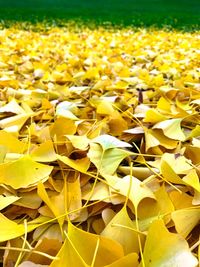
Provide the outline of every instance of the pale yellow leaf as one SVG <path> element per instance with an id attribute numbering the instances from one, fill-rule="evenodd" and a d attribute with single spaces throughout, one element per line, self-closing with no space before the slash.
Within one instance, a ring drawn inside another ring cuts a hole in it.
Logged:
<path id="1" fill-rule="evenodd" d="M 0 164 L 0 183 L 8 185 L 15 189 L 24 188 L 34 185 L 38 182 L 41 181 L 47 180 L 50 174 L 53 169 L 53 167 L 35 162 L 30 156 L 26 155 L 24 156 L 23 156 L 19 159 L 15 161 L 6 163 Z"/>

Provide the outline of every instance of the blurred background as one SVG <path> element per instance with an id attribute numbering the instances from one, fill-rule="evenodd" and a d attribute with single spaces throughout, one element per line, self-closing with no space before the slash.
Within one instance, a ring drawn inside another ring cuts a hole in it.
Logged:
<path id="1" fill-rule="evenodd" d="M 0 0 L 0 20 L 25 21 L 35 22 L 44 20 L 53 21 L 57 24 L 59 20 L 65 21 L 74 20 L 81 20 L 88 24 L 95 23 L 100 24 L 108 22 L 119 25 L 121 24 L 125 25 L 146 26 L 154 25 L 160 27 L 168 25 L 176 28 L 183 27 L 200 27 L 200 0 L 70 0 Z"/>

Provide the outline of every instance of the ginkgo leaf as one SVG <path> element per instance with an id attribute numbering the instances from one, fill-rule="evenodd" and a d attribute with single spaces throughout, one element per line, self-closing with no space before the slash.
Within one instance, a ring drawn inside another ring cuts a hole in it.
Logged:
<path id="1" fill-rule="evenodd" d="M 176 210 L 187 208 L 192 206 L 193 197 L 189 195 L 188 194 L 181 191 L 178 191 L 175 189 L 170 192 L 169 191 L 169 196 L 172 202 L 175 209 Z"/>
<path id="2" fill-rule="evenodd" d="M 92 264 L 91 263 L 94 258 L 94 255 L 97 244 L 97 241 L 99 241 L 99 245 L 96 256 L 94 266 L 102 266 L 111 263 L 116 260 L 120 258 L 124 255 L 122 247 L 116 242 L 112 240 L 108 239 L 104 237 L 100 237 L 96 235 L 91 234 L 79 229 L 71 224 L 69 224 L 68 229 L 68 237 L 73 244 L 77 249 L 78 252 L 79 250 L 80 255 L 85 255 L 84 259 L 88 264 Z M 90 248 L 88 252 L 88 247 Z M 82 246 L 79 245 L 82 243 Z"/>
<path id="3" fill-rule="evenodd" d="M 53 260 L 49 267 L 65 267 L 69 266 L 69 263 L 72 266 L 88 267 L 91 266 L 87 264 L 82 258 L 77 251 L 76 247 L 75 249 L 74 247 L 68 239 L 66 239 L 63 245 L 57 255 L 58 260 Z M 66 263 L 66 259 L 67 257 L 67 261 Z"/>
<path id="4" fill-rule="evenodd" d="M 30 156 L 26 155 L 24 156 L 23 156 L 19 159 L 15 161 L 1 164 L 0 167 L 0 183 L 3 184 L 9 185 L 13 188 L 16 189 L 21 188 L 25 188 L 33 185 L 40 181 L 42 181 L 47 180 L 50 174 L 53 169 L 53 167 L 35 162 Z"/>
<path id="5" fill-rule="evenodd" d="M 13 203 L 20 199 L 20 197 L 14 196 L 6 196 L 0 195 L 0 210 L 1 210 Z"/>
<path id="6" fill-rule="evenodd" d="M 61 243 L 63 242 L 63 238 L 62 233 L 60 230 L 60 228 L 59 224 L 53 224 L 51 225 L 47 223 L 48 224 L 44 224 L 36 228 L 33 233 L 33 238 L 35 241 L 39 241 L 45 238 L 46 239 L 54 239 L 60 242 Z M 64 230 L 67 230 L 67 224 L 64 224 L 63 227 Z"/>
<path id="7" fill-rule="evenodd" d="M 62 242 L 61 242 L 57 239 L 42 238 L 36 245 L 34 249 L 34 252 L 29 254 L 29 255 L 27 258 L 28 260 L 38 264 L 42 263 L 45 264 L 50 264 L 52 260 L 50 259 L 49 259 L 43 255 L 36 254 L 36 252 L 41 252 L 46 254 L 47 255 L 52 256 L 53 259 L 60 249 L 62 245 Z"/>
<path id="8" fill-rule="evenodd" d="M 116 214 L 111 208 L 107 208 L 103 210 L 102 213 L 102 218 L 105 225 L 106 227 L 109 223 L 113 218 Z"/>
<path id="9" fill-rule="evenodd" d="M 109 128 L 109 133 L 114 136 L 118 136 L 122 134 L 122 132 L 128 129 L 128 125 L 127 122 L 121 115 L 117 110 L 114 110 L 114 111 L 110 117 L 108 124 Z"/>
<path id="10" fill-rule="evenodd" d="M 90 141 L 85 135 L 81 136 L 71 135 L 66 135 L 66 136 L 70 141 L 75 148 L 82 150 L 86 150 L 88 147 Z"/>
<path id="11" fill-rule="evenodd" d="M 65 210 L 62 209 L 62 205 L 61 208 L 56 204 L 59 202 L 52 201 L 47 192 L 43 184 L 44 183 L 40 183 L 42 182 L 38 183 L 37 188 L 38 195 L 44 202 L 52 212 L 55 217 L 58 217 L 58 221 L 60 225 L 61 228 L 63 224 L 65 218 L 63 217 L 60 218 L 59 215 L 63 215 L 65 214 Z M 61 199 L 58 198 L 59 201 L 63 201 L 63 197 L 59 198 Z M 64 208 L 65 206 L 63 202 Z"/>
<path id="12" fill-rule="evenodd" d="M 100 101 L 97 105 L 97 110 L 96 110 L 98 114 L 102 114 L 113 115 L 111 114 L 115 111 L 114 110 L 112 103 L 109 102 L 104 100 L 105 101 Z"/>
<path id="13" fill-rule="evenodd" d="M 103 173 L 112 175 L 115 172 L 122 160 L 132 154 L 131 153 L 131 152 L 117 148 L 113 148 L 109 149 L 104 152 L 102 148 L 99 144 L 93 143 L 92 144 L 91 142 L 89 151 L 87 155 L 92 163 L 96 166 L 100 174 L 105 174 Z"/>
<path id="14" fill-rule="evenodd" d="M 195 104 L 200 105 L 200 99 L 196 99 L 192 101 L 191 100 L 191 104 Z"/>
<path id="15" fill-rule="evenodd" d="M 44 75 L 44 73 L 43 69 L 35 69 L 33 75 L 35 79 L 41 79 Z"/>
<path id="16" fill-rule="evenodd" d="M 166 116 L 162 115 L 158 110 L 154 109 L 150 109 L 146 111 L 144 120 L 143 120 L 144 122 L 157 123 L 163 121 L 167 119 Z"/>
<path id="17" fill-rule="evenodd" d="M 174 222 L 177 232 L 183 236 L 183 237 L 187 237 L 188 235 L 192 230 L 200 221 L 200 208 L 191 207 L 191 208 L 177 210 L 173 212 L 172 213 L 171 215 L 172 219 Z"/>
<path id="18" fill-rule="evenodd" d="M 200 183 L 199 178 L 195 169 L 192 169 L 187 175 L 183 177 L 183 181 L 187 184 L 191 186 L 193 188 L 199 192 L 200 192 Z"/>
<path id="19" fill-rule="evenodd" d="M 185 184 L 183 180 L 179 177 L 169 164 L 164 160 L 162 160 L 161 165 L 161 172 L 163 176 L 164 180 L 168 181 L 172 183 L 179 184 L 183 184 L 183 185 Z"/>
<path id="20" fill-rule="evenodd" d="M 16 153 L 23 153 L 25 150 L 27 146 L 27 144 L 20 141 L 11 133 L 7 132 L 3 130 L 1 130 L 0 133 L 0 145 L 2 145 L 6 147 L 7 148 L 7 152 Z"/>
<path id="21" fill-rule="evenodd" d="M 146 198 L 150 198 L 155 199 L 155 197 L 152 191 L 142 182 L 138 179 L 129 175 L 127 175 L 115 184 L 114 188 L 116 189 L 118 194 L 121 194 L 130 199 L 136 210 L 138 206 L 138 205 L 142 200 Z"/>
<path id="22" fill-rule="evenodd" d="M 57 119 L 56 120 L 51 126 L 50 129 L 51 136 L 54 138 L 56 138 L 56 141 L 63 140 L 63 137 L 66 135 L 70 135 L 75 134 L 76 130 L 76 126 L 73 120 L 67 118 L 61 117 Z M 64 140 L 66 139 L 65 137 Z"/>
<path id="23" fill-rule="evenodd" d="M 19 206 L 32 209 L 38 209 L 40 206 L 42 202 L 41 198 L 38 195 L 36 191 L 35 189 L 35 191 L 25 192 L 21 192 L 17 195 L 19 195 L 18 200 L 14 203 L 18 206 Z"/>
<path id="24" fill-rule="evenodd" d="M 196 267 L 198 263 L 197 259 L 193 255 L 189 249 L 187 242 L 178 234 L 170 233 L 165 226 L 163 220 L 157 220 L 152 223 L 148 232 L 147 238 L 144 249 L 143 255 L 144 263 L 146 267 L 164 267 L 179 266 Z"/>
<path id="25" fill-rule="evenodd" d="M 90 165 L 90 162 L 88 158 L 86 157 L 81 159 L 73 160 L 65 156 L 63 156 L 57 155 L 57 159 L 61 161 L 65 164 L 74 169 L 83 173 L 86 173 Z"/>
<path id="26" fill-rule="evenodd" d="M 184 156 L 179 154 L 177 155 L 168 153 L 164 153 L 162 157 L 162 160 L 165 160 L 177 174 L 188 174 L 188 172 L 192 169 L 191 162 L 191 161 Z"/>
<path id="27" fill-rule="evenodd" d="M 66 193 L 64 190 L 63 193 L 65 194 L 66 202 L 67 206 L 66 204 L 67 211 L 70 213 L 69 216 L 70 220 L 73 220 L 78 218 L 80 214 L 81 206 L 82 208 L 82 203 L 81 198 L 82 200 L 82 195 L 80 183 L 80 179 L 78 178 L 73 182 L 67 182 L 66 185 Z M 72 212 L 75 211 L 77 211 L 76 212 Z M 80 210 L 78 211 L 75 210 Z"/>
<path id="28" fill-rule="evenodd" d="M 181 128 L 181 125 L 182 119 L 169 119 L 171 120 L 166 120 L 158 123 L 153 126 L 153 129 L 162 129 L 165 136 L 167 136 L 169 138 L 176 140 L 184 141 L 186 137 L 185 136 Z"/>
<path id="29" fill-rule="evenodd" d="M 134 174 L 134 176 L 142 181 L 143 180 L 158 172 L 158 169 L 154 168 L 152 168 L 152 171 L 150 168 L 146 167 L 135 167 L 125 166 L 121 166 L 117 169 L 126 175 L 130 174 L 131 171 L 131 169 Z"/>
<path id="30" fill-rule="evenodd" d="M 138 127 L 131 128 L 127 130 L 124 131 L 124 133 L 133 134 L 133 135 L 138 134 L 143 134 L 144 133 L 144 129 L 143 128 L 138 126 Z"/>
<path id="31" fill-rule="evenodd" d="M 60 266 L 64 267 L 69 265 L 74 266 L 84 266 L 84 267 L 93 265 L 94 267 L 98 267 L 110 264 L 124 256 L 123 250 L 120 244 L 110 239 L 89 233 L 86 232 L 76 227 L 69 223 L 68 228 L 68 232 L 66 240 L 61 249 L 57 255 L 60 260 L 55 260 L 51 263 L 50 267 L 54 267 L 54 266 L 58 267 Z"/>
<path id="32" fill-rule="evenodd" d="M 156 201 L 152 201 L 152 199 L 148 198 L 146 198 L 143 202 L 142 201 L 138 207 L 138 216 L 140 219 L 140 225 L 145 223 L 145 219 L 146 221 L 146 226 L 148 226 L 148 218 L 163 218 L 164 222 L 166 223 L 170 222 L 171 218 L 170 214 L 174 211 L 174 206 L 166 190 L 166 188 L 164 185 L 154 191 L 154 195 L 156 199 Z M 150 222 L 152 220 L 149 220 L 149 224 Z"/>
<path id="33" fill-rule="evenodd" d="M 25 113 L 25 112 L 22 107 L 18 104 L 16 100 L 13 98 L 10 102 L 5 105 L 1 107 L 0 108 L 0 113 L 8 112 L 16 114 L 21 114 Z"/>
<path id="34" fill-rule="evenodd" d="M 10 220 L 4 216 L 4 215 L 0 213 L 0 222 L 1 226 L 0 231 L 0 242 L 3 242 L 20 236 L 24 235 L 25 231 L 26 231 L 25 227 L 23 223 L 22 224 L 18 224 L 14 221 Z M 27 227 L 28 232 L 33 230 L 39 226 L 39 224 L 35 223 L 36 224 L 31 224 Z"/>
<path id="35" fill-rule="evenodd" d="M 77 114 L 79 111 L 75 103 L 73 103 L 66 101 L 62 101 L 64 102 L 59 103 L 56 108 L 56 115 L 59 116 L 70 119 L 74 120 L 78 120 L 77 116 L 74 114 Z"/>
<path id="36" fill-rule="evenodd" d="M 149 133 L 158 140 L 160 145 L 167 149 L 173 149 L 177 147 L 177 141 L 169 138 L 162 134 L 161 130 L 156 129 L 152 129 L 148 131 L 150 132 Z"/>
<path id="37" fill-rule="evenodd" d="M 109 201 L 109 199 L 111 196 L 111 194 L 108 185 L 101 182 L 97 182 L 99 183 L 96 183 L 95 187 L 92 191 L 92 186 L 88 186 L 84 189 L 83 187 L 82 194 L 82 199 L 87 200 L 92 200 L 90 201 L 105 199 L 104 201 Z"/>
<path id="38" fill-rule="evenodd" d="M 151 149 L 149 148 L 155 147 L 160 145 L 168 149 L 173 149 L 177 147 L 177 141 L 173 140 L 169 138 L 164 135 L 163 134 L 160 130 L 154 129 L 145 129 L 145 138 L 146 150 Z"/>
<path id="39" fill-rule="evenodd" d="M 194 143 L 191 145 L 186 146 L 185 155 L 187 158 L 191 159 L 192 163 L 194 164 L 198 164 L 200 161 L 200 146 L 197 144 Z M 193 141 L 195 139 L 194 137 Z"/>
<path id="40" fill-rule="evenodd" d="M 69 88 L 69 91 L 73 93 L 79 94 L 85 91 L 86 90 L 87 90 L 91 87 L 87 86 L 73 86 Z"/>
<path id="41" fill-rule="evenodd" d="M 57 158 L 52 141 L 49 140 L 43 143 L 38 147 L 31 152 L 31 156 L 33 160 L 41 162 L 51 162 L 57 160 Z"/>
<path id="42" fill-rule="evenodd" d="M 138 267 L 138 255 L 135 253 L 131 253 L 121 258 L 115 262 L 111 264 L 104 266 L 105 267 Z"/>
<path id="43" fill-rule="evenodd" d="M 104 151 L 108 149 L 120 147 L 120 148 L 127 147 L 133 147 L 130 144 L 125 142 L 121 141 L 115 137 L 108 135 L 101 135 L 92 140 L 92 142 L 100 144 L 103 150 Z"/>
<path id="44" fill-rule="evenodd" d="M 128 215 L 125 205 L 113 218 L 109 223 L 104 229 L 101 234 L 101 236 L 104 236 L 116 241 L 122 245 L 124 250 L 125 255 L 130 254 L 128 253 L 134 252 L 139 253 L 139 242 L 138 235 L 140 235 L 140 240 L 140 242 L 144 241 L 144 235 L 139 234 L 135 228 L 134 224 Z"/>
<path id="45" fill-rule="evenodd" d="M 197 126 L 193 129 L 192 130 L 187 138 L 195 138 L 199 136 L 200 136 L 200 126 L 199 125 L 195 125 Z"/>
<path id="46" fill-rule="evenodd" d="M 146 129 L 145 132 L 145 142 L 146 150 L 147 152 L 150 148 L 159 146 L 160 144 L 159 140 L 152 134 L 150 130 Z"/>
<path id="47" fill-rule="evenodd" d="M 169 113 L 171 113 L 171 106 L 169 100 L 168 100 L 164 97 L 160 97 L 157 103 L 157 106 L 158 110 L 163 111 Z"/>
<path id="48" fill-rule="evenodd" d="M 25 113 L 22 114 L 14 115 L 14 116 L 3 119 L 0 122 L 0 127 L 9 132 L 18 132 L 23 126 L 28 119 L 29 118 L 35 114 L 30 113 L 30 114 Z"/>

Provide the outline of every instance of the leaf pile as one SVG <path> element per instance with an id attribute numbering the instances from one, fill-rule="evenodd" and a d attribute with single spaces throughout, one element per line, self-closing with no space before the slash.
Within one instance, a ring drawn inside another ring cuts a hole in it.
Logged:
<path id="1" fill-rule="evenodd" d="M 82 30 L 67 28 L 53 28 L 36 32 L 12 28 L 0 30 L 0 224 L 0 253 L 3 266 L 96 267 L 156 267 L 167 266 L 194 267 L 198 265 L 200 254 L 199 242 L 200 202 L 200 73 L 199 34 L 147 30 L 133 31 L 129 29 L 117 30 L 99 28 L 95 30 Z"/>

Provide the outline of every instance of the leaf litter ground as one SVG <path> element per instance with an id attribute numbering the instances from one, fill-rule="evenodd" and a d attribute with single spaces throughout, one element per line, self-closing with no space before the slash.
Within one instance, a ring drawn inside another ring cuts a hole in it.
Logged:
<path id="1" fill-rule="evenodd" d="M 36 266 L 111 267 L 149 267 L 174 266 L 187 267 L 198 266 L 200 254 L 199 242 L 200 226 L 200 97 L 199 32 L 187 33 L 159 30 L 103 29 L 51 28 L 45 30 L 42 25 L 40 30 L 36 31 L 13 28 L 0 30 L 0 212 L 0 253 L 3 266 L 32 267 Z"/>

